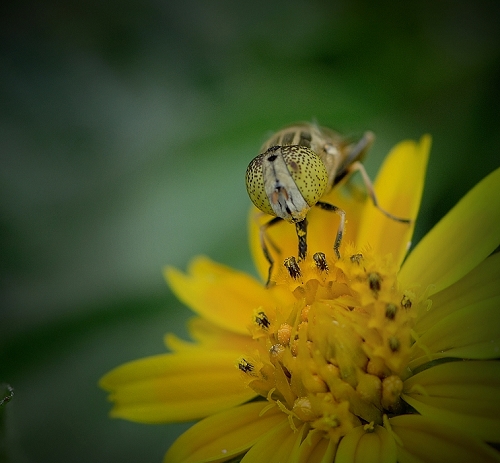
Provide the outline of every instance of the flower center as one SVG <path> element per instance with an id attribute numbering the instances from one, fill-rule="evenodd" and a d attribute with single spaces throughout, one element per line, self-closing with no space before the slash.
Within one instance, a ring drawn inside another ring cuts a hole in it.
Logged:
<path id="1" fill-rule="evenodd" d="M 251 388 L 278 406 L 288 415 L 293 428 L 300 422 L 308 422 L 311 428 L 327 433 L 331 439 L 338 440 L 352 428 L 364 424 L 382 424 L 384 414 L 398 413 L 402 406 L 400 398 L 404 379 L 408 374 L 407 368 L 411 343 L 411 330 L 415 316 L 415 294 L 400 290 L 397 279 L 397 268 L 387 259 L 382 261 L 374 257 L 370 250 L 356 251 L 350 248 L 341 260 L 328 260 L 323 253 L 318 253 L 298 264 L 294 258 L 287 259 L 270 291 L 291 290 L 296 302 L 287 307 L 276 307 L 275 311 L 256 310 L 251 331 L 259 349 L 247 357 L 240 359 L 239 366 Z"/>

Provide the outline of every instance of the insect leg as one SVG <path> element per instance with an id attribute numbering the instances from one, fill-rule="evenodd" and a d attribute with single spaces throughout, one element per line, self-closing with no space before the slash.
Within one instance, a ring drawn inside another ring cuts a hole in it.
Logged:
<path id="1" fill-rule="evenodd" d="M 305 259 L 307 252 L 307 219 L 295 223 L 296 227 L 296 231 L 298 239 L 298 257 L 299 261 Z"/>
<path id="2" fill-rule="evenodd" d="M 271 226 L 283 220 L 279 217 L 275 217 L 269 221 L 260 226 L 260 242 L 263 253 L 265 257 L 269 264 L 268 277 L 266 282 L 266 286 L 269 286 L 274 260 L 271 255 L 269 251 L 268 247 L 266 243 L 266 230 Z M 267 238 L 274 249 L 278 250 L 275 244 L 268 238 Z"/>
<path id="3" fill-rule="evenodd" d="M 346 160 L 345 159 L 346 165 L 356 162 L 354 160 L 364 157 L 365 153 L 371 146 L 375 140 L 375 136 L 373 132 L 367 131 L 359 141 L 352 148 Z"/>
<path id="4" fill-rule="evenodd" d="M 402 223 L 406 223 L 408 224 L 412 222 L 412 220 L 395 216 L 381 207 L 378 202 L 372 183 L 363 165 L 359 162 L 355 162 L 349 167 L 349 171 L 352 172 L 358 171 L 361 175 L 366 188 L 374 206 L 379 209 L 382 213 L 392 220 Z"/>
<path id="5" fill-rule="evenodd" d="M 372 131 L 367 131 L 359 141 L 349 147 L 349 150 L 344 157 L 335 144 L 329 142 L 324 145 L 324 150 L 326 154 L 322 159 L 326 166 L 329 174 L 329 181 L 327 189 L 329 190 L 345 176 L 348 171 L 350 171 L 350 166 L 358 160 L 363 158 L 375 140 L 375 136 Z"/>
<path id="6" fill-rule="evenodd" d="M 318 202 L 315 204 L 324 210 L 334 212 L 340 216 L 340 222 L 338 227 L 333 249 L 337 258 L 340 259 L 340 254 L 339 250 L 343 236 L 344 231 L 345 227 L 345 211 L 338 207 L 328 203 Z"/>

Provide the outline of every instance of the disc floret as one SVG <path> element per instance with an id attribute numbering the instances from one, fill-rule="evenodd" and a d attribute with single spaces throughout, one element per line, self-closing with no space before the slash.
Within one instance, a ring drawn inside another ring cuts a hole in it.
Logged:
<path id="1" fill-rule="evenodd" d="M 399 412 L 402 406 L 401 395 L 410 353 L 412 324 L 417 306 L 415 295 L 399 287 L 396 270 L 389 258 L 382 260 L 375 258 L 369 249 L 360 251 L 350 249 L 340 261 L 321 255 L 300 262 L 300 271 L 285 264 L 277 274 L 275 285 L 287 285 L 294 295 L 295 303 L 289 307 L 277 307 L 275 311 L 257 311 L 251 329 L 254 339 L 259 340 L 259 350 L 240 360 L 239 366 L 251 388 L 274 403 L 289 415 L 292 428 L 301 422 L 337 441 L 355 426 L 372 423 L 383 425 L 383 415 Z M 248 364 L 252 365 L 252 370 L 248 372 Z"/>

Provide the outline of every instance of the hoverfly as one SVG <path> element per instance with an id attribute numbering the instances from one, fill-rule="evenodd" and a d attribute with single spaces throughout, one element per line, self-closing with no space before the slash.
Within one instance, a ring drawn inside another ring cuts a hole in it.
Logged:
<path id="1" fill-rule="evenodd" d="M 376 207 L 389 218 L 402 223 L 410 223 L 412 220 L 396 217 L 379 206 L 371 181 L 361 161 L 375 139 L 373 132 L 367 131 L 359 141 L 352 143 L 333 130 L 310 123 L 299 123 L 287 127 L 274 134 L 261 148 L 261 153 L 250 162 L 246 172 L 246 186 L 250 199 L 257 208 L 274 217 L 262 226 L 260 232 L 261 247 L 270 266 L 268 279 L 269 283 L 274 262 L 268 250 L 264 233 L 268 227 L 282 220 L 295 224 L 298 241 L 298 260 L 303 260 L 307 253 L 307 214 L 312 207 L 316 206 L 339 215 L 340 220 L 333 247 L 336 257 L 340 258 L 339 248 L 341 244 L 345 226 L 345 211 L 334 205 L 321 201 L 322 196 L 333 188 L 346 176 L 356 171 L 360 172 L 368 194 Z"/>

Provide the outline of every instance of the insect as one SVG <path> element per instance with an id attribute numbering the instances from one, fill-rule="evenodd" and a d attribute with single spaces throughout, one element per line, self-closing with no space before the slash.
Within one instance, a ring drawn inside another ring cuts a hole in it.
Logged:
<path id="1" fill-rule="evenodd" d="M 361 161 L 375 139 L 373 132 L 367 131 L 359 141 L 353 143 L 333 130 L 310 123 L 299 123 L 284 128 L 276 133 L 261 147 L 260 154 L 251 161 L 246 172 L 246 186 L 250 199 L 257 208 L 274 217 L 260 228 L 260 239 L 262 250 L 269 264 L 268 285 L 274 263 L 266 243 L 265 233 L 268 227 L 282 220 L 295 224 L 298 241 L 298 261 L 304 260 L 307 253 L 307 214 L 312 207 L 316 206 L 339 215 L 340 220 L 333 247 L 336 257 L 340 258 L 339 248 L 341 244 L 345 226 L 345 211 L 332 204 L 321 201 L 322 197 L 349 174 L 358 171 L 361 175 L 369 196 L 376 207 L 389 218 L 402 223 L 410 223 L 411 220 L 394 216 L 379 206 L 371 181 Z"/>

